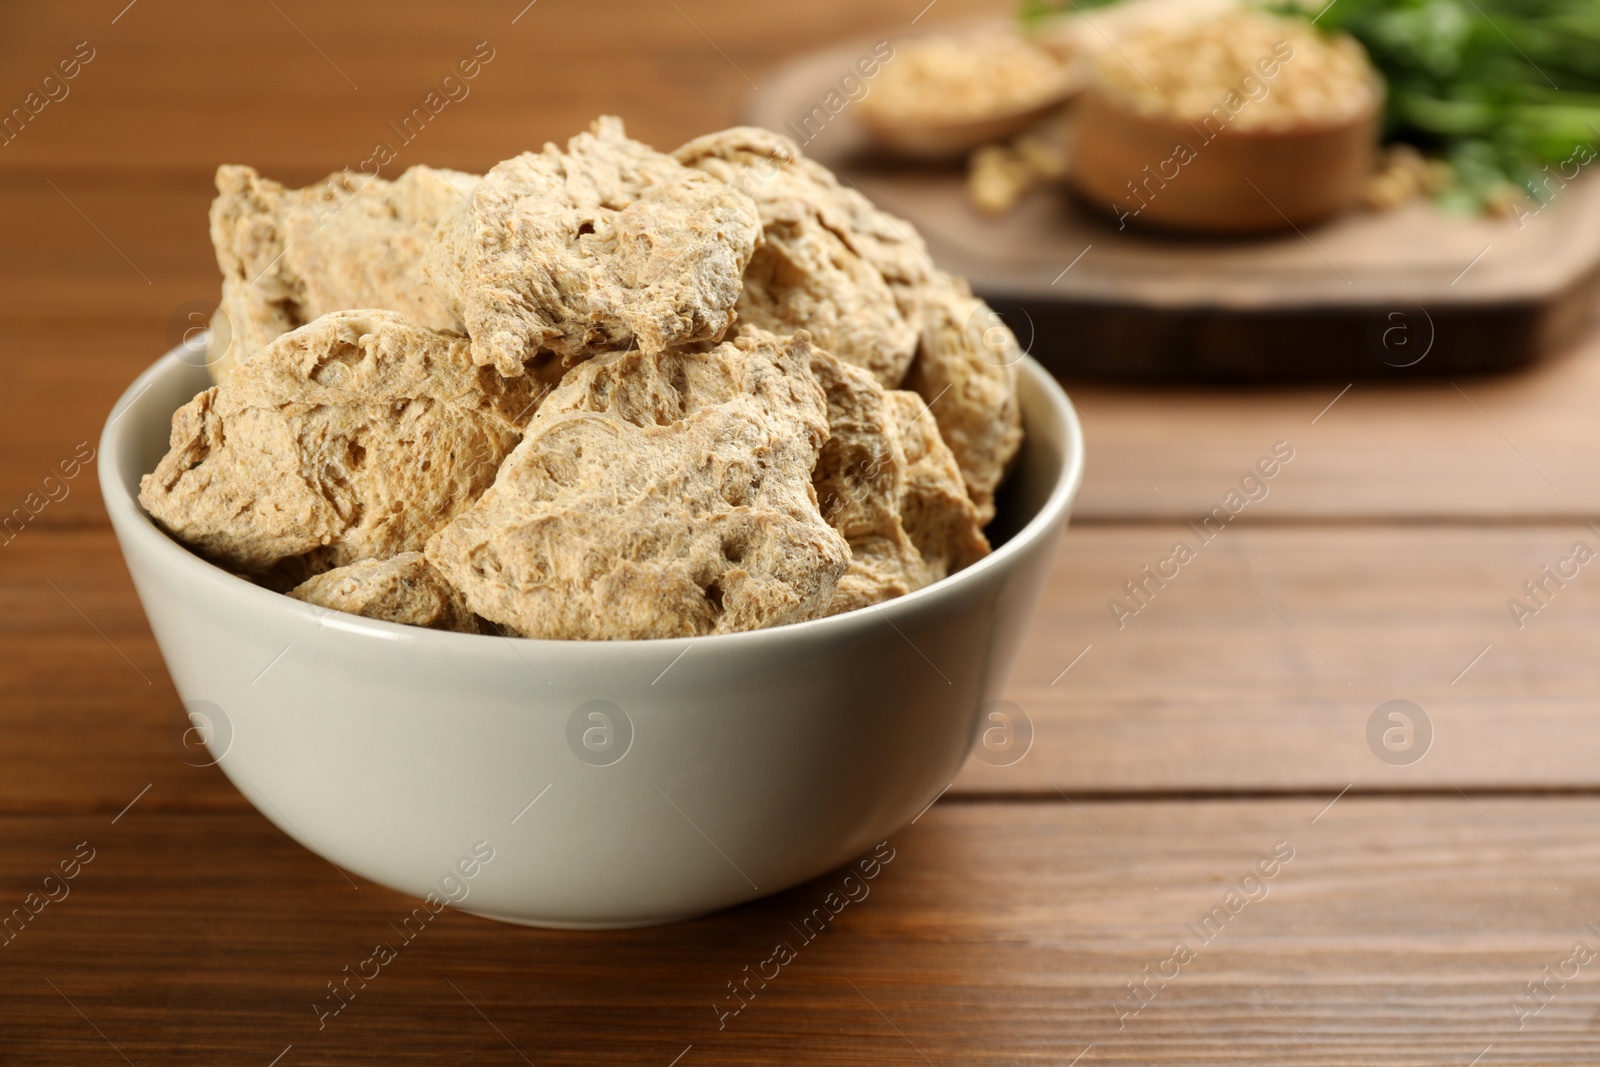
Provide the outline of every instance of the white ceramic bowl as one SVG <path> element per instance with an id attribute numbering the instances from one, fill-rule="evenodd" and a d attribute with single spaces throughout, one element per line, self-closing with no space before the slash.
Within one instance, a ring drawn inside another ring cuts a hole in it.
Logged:
<path id="1" fill-rule="evenodd" d="M 1005 540 L 990 557 L 936 584 L 875 608 L 763 631 L 670 640 L 607 642 L 529 640 L 438 632 L 325 611 L 258 587 L 196 557 L 156 528 L 137 503 L 137 482 L 166 451 L 171 413 L 208 384 L 204 369 L 182 361 L 175 349 L 138 377 L 115 407 L 100 439 L 99 476 L 112 524 L 177 690 L 223 771 L 262 814 L 305 846 L 365 878 L 419 897 L 432 893 L 476 914 L 516 923 L 577 927 L 642 925 L 692 917 L 790 887 L 848 861 L 918 815 L 955 777 L 978 733 L 981 705 L 998 696 L 1042 586 L 1081 477 L 1083 446 L 1075 414 L 1060 387 L 1030 358 L 1020 366 L 1020 396 L 1027 435 L 1019 465 L 1002 491 L 995 533 Z"/>

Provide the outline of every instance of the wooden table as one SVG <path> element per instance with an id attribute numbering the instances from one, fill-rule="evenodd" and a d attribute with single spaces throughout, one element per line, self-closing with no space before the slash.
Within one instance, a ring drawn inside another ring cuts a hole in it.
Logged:
<path id="1" fill-rule="evenodd" d="M 91 472 L 81 474 L 0 551 L 0 914 L 23 904 L 64 861 L 78 875 L 0 951 L 0 1064 L 673 1063 L 977 1064 L 1228 1063 L 1281 1065 L 1591 1063 L 1600 1058 L 1600 962 L 1573 951 L 1600 942 L 1600 726 L 1595 719 L 1600 566 L 1584 567 L 1519 627 L 1506 602 L 1581 541 L 1600 547 L 1600 339 L 1539 371 L 1507 380 L 1246 390 L 1073 388 L 1088 425 L 1089 471 L 1077 515 L 1009 690 L 1037 732 L 1027 757 L 1005 768 L 973 762 L 940 803 L 891 840 L 895 857 L 859 902 L 733 1015 L 728 983 L 741 980 L 832 888 L 834 876 L 692 924 L 618 934 L 543 932 L 443 913 L 398 961 L 320 1028 L 313 1005 L 414 903 L 329 867 L 256 815 L 217 770 L 182 762 L 182 714 L 107 526 Z M 662 147 L 724 123 L 779 57 L 850 31 L 970 17 L 977 0 L 825 0 L 785 7 L 693 0 L 341 3 L 93 0 L 83 5 L 8 5 L 0 14 L 0 106 L 9 110 L 84 40 L 95 56 L 0 154 L 0 513 L 19 505 L 98 430 L 115 396 L 217 292 L 204 218 L 215 164 L 242 160 L 295 184 L 361 159 L 481 40 L 495 57 L 401 157 L 475 170 L 613 111 Z M 1247 510 L 1121 627 L 1107 605 L 1282 440 L 1295 457 Z M 1432 725 L 1426 757 L 1378 756 L 1367 726 L 1381 703 L 1412 700 Z"/>

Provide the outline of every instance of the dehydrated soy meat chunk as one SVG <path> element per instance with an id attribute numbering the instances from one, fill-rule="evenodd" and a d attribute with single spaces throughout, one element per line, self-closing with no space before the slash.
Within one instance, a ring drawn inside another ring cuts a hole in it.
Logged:
<path id="1" fill-rule="evenodd" d="M 289 596 L 320 607 L 391 622 L 468 633 L 484 632 L 465 600 L 419 552 L 407 552 L 388 559 L 359 561 L 315 576 L 288 592 Z"/>
<path id="2" fill-rule="evenodd" d="M 1021 445 L 1023 432 L 1016 390 L 1017 364 L 1023 356 L 1012 333 L 984 303 L 967 292 L 964 285 L 951 283 L 923 290 L 914 296 L 921 333 L 917 356 L 903 384 L 924 398 L 939 427 L 940 434 L 959 465 L 970 496 L 985 524 L 994 516 L 994 494 Z"/>
<path id="3" fill-rule="evenodd" d="M 719 339 L 731 322 L 745 268 L 762 231 L 750 197 L 645 145 L 626 137 L 620 119 L 605 117 L 562 149 L 550 144 L 492 167 L 471 197 L 444 219 L 425 257 L 427 276 L 447 297 L 470 333 L 474 359 L 508 376 L 521 375 L 524 361 L 542 350 L 554 351 L 569 363 L 634 344 L 650 352 L 694 342 Z"/>
<path id="4" fill-rule="evenodd" d="M 960 472 L 923 400 L 914 393 L 881 389 L 865 371 L 826 357 L 812 359 L 813 372 L 827 396 L 830 437 L 821 450 L 813 481 L 823 515 L 849 543 L 852 557 L 849 569 L 839 582 L 828 612 L 832 614 L 885 601 L 927 585 L 989 554 L 976 509 L 968 498 Z"/>
<path id="5" fill-rule="evenodd" d="M 426 556 L 463 593 L 476 613 L 530 637 L 604 639 L 672 637 L 746 630 L 823 615 L 849 562 L 849 547 L 821 516 L 811 485 L 812 472 L 827 434 L 826 400 L 811 373 L 808 341 L 753 332 L 708 350 L 629 351 L 597 357 L 573 369 L 544 403 L 483 499 L 432 538 Z"/>
<path id="6" fill-rule="evenodd" d="M 828 170 L 801 156 L 791 140 L 760 128 L 742 127 L 703 136 L 680 147 L 674 155 L 684 163 L 710 173 L 753 197 L 760 212 L 765 238 L 747 267 L 737 309 L 741 322 L 780 333 L 806 329 L 818 346 L 847 362 L 870 370 L 885 388 L 898 385 L 915 352 L 918 331 L 901 310 L 878 264 L 858 250 L 863 224 L 883 226 L 870 204 L 862 206 L 860 194 L 841 186 Z M 892 235 L 882 234 L 873 240 L 873 253 Z"/>
<path id="7" fill-rule="evenodd" d="M 225 165 L 216 172 L 218 195 L 211 206 L 210 229 L 223 281 L 222 303 L 214 320 L 210 352 L 213 380 L 218 381 L 278 336 L 334 310 L 389 309 L 428 329 L 459 332 L 461 325 L 442 297 L 422 277 L 422 253 L 439 220 L 468 194 L 479 180 L 476 175 L 415 165 L 394 181 L 343 171 L 302 189 L 289 189 L 246 166 Z"/>
<path id="8" fill-rule="evenodd" d="M 465 339 L 422 329 L 389 311 L 346 311 L 329 314 L 272 342 L 221 385 L 202 392 L 173 416 L 170 451 L 141 483 L 140 502 L 178 540 L 228 567 L 282 585 L 336 566 L 418 550 L 435 530 L 470 505 L 493 480 L 497 467 L 519 440 L 535 395 L 532 377 L 510 381 L 472 364 Z"/>
<path id="9" fill-rule="evenodd" d="M 808 330 L 820 346 L 844 361 L 870 370 L 884 388 L 904 387 L 922 394 L 965 477 L 970 495 L 986 523 L 993 515 L 993 492 L 1021 442 L 1014 364 L 1021 354 L 1008 328 L 958 280 L 936 270 L 921 237 L 909 222 L 890 216 L 814 161 L 802 157 L 792 140 L 765 130 L 745 126 L 697 138 L 676 151 L 677 158 L 751 194 L 761 211 L 765 241 L 751 261 L 737 309 L 742 321 L 776 331 Z"/>

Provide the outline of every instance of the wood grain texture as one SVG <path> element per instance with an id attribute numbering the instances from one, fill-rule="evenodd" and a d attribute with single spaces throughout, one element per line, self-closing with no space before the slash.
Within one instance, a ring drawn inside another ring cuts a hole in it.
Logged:
<path id="1" fill-rule="evenodd" d="M 1084 418 L 1089 461 L 1076 519 L 1193 519 L 1210 510 L 1275 441 L 1289 440 L 1297 454 L 1255 513 L 1288 521 L 1388 519 L 1524 521 L 1531 517 L 1591 517 L 1600 511 L 1600 476 L 1591 460 L 1596 443 L 1595 405 L 1600 401 L 1600 338 L 1593 334 L 1566 358 L 1512 377 L 1467 379 L 1445 384 L 1375 383 L 1282 389 L 1133 388 L 1069 382 L 1069 391 Z"/>
<path id="2" fill-rule="evenodd" d="M 1600 572 L 1574 565 L 1578 576 L 1551 590 L 1538 614 L 1514 617 L 1508 599 L 1535 606 L 1522 587 L 1584 543 L 1600 552 L 1600 534 L 1584 524 L 1496 528 L 1417 526 L 1262 527 L 1242 518 L 1205 545 L 1189 526 L 1071 527 L 1007 691 L 1037 731 L 1033 749 L 1015 765 L 995 767 L 971 760 L 956 789 L 1006 792 L 1273 789 L 1366 787 L 1397 789 L 1487 785 L 1506 787 L 1596 786 L 1600 738 L 1592 728 L 1594 695 L 1600 675 L 1591 647 L 1600 611 Z M 1433 725 L 1432 749 L 1406 766 L 1386 763 L 1368 746 L 1367 723 L 1379 705 L 1398 698 L 1417 703 Z M 1182 540 L 1198 555 L 1160 588 L 1146 579 Z M 1128 581 L 1143 582 L 1143 608 L 1125 590 Z M 1107 603 L 1114 599 L 1130 613 L 1117 617 Z"/>
<path id="3" fill-rule="evenodd" d="M 1600 551 L 1600 535 L 1581 525 L 1468 529 L 1445 527 L 1290 528 L 1251 526 L 1246 517 L 1202 548 L 1191 528 L 1163 525 L 1070 528 L 1004 697 L 1035 731 L 1032 747 L 1014 763 L 1015 748 L 968 762 L 954 793 L 1054 795 L 1286 790 L 1497 788 L 1600 788 L 1600 734 L 1592 728 L 1598 668 L 1591 651 L 1600 605 L 1600 562 L 1586 566 L 1519 627 L 1506 602 L 1534 579 L 1582 540 Z M 0 659 L 0 734 L 9 738 L 9 773 L 0 777 L 0 812 L 114 811 L 146 783 L 182 781 L 184 792 L 162 791 L 156 804 L 193 810 L 244 810 L 245 803 L 217 772 L 184 766 L 181 733 L 187 724 L 108 529 L 31 529 L 0 550 L 0 632 L 13 655 Z M 1379 705 L 1394 698 L 1416 702 L 1432 723 L 1432 745 L 1417 762 L 1391 766 L 1369 748 L 1366 724 Z M 1119 628 L 1107 600 L 1137 606 L 1123 588 L 1185 538 L 1200 553 Z"/>
<path id="4" fill-rule="evenodd" d="M 470 93 L 446 106 L 396 162 L 401 167 L 428 157 L 440 165 L 483 167 L 549 139 L 563 140 L 603 111 L 624 115 L 636 133 L 668 147 L 732 121 L 766 69 L 792 51 L 835 40 L 845 26 L 857 32 L 902 32 L 926 5 L 925 0 L 880 0 L 789 9 L 701 0 L 613 0 L 601 10 L 577 0 L 496 0 L 445 10 L 431 0 L 333 5 L 290 0 L 213 12 L 200 5 L 139 3 L 112 23 L 128 0 L 98 0 L 80 5 L 9 6 L 0 17 L 0 92 L 8 110 L 83 39 L 97 52 L 60 105 L 50 104 L 13 144 L 0 148 L 4 169 L 59 173 L 62 169 L 114 167 L 157 172 L 183 166 L 209 175 L 219 160 L 239 160 L 317 176 L 346 161 L 357 163 L 408 114 L 479 41 L 488 42 L 495 56 L 469 84 Z M 925 26 L 996 9 L 987 0 L 941 0 L 917 24 Z"/>
<path id="5" fill-rule="evenodd" d="M 32 1065 L 120 1063 L 173 1064 L 268 1063 L 289 1047 L 282 1064 L 396 1063 L 672 1064 L 926 1064 L 1068 1064 L 1092 1045 L 1080 1064 L 1464 1065 L 1492 1045 L 1487 1064 L 1593 1063 L 1600 992 L 1583 970 L 1520 1030 L 1512 1001 L 1579 942 L 1600 943 L 1586 924 L 1600 916 L 1600 851 L 1592 837 L 1600 800 L 1451 798 L 1415 801 L 1307 798 L 1271 801 L 942 804 L 890 842 L 894 857 L 811 943 L 796 928 L 842 884 L 842 871 L 762 902 L 689 924 L 617 934 L 523 930 L 444 911 L 319 1030 L 314 1003 L 336 1005 L 326 987 L 389 942 L 417 902 L 340 874 L 253 815 L 171 816 L 144 809 L 155 791 L 113 826 L 109 816 L 0 818 L 0 903 L 21 902 L 82 841 L 96 851 L 60 902 L 49 905 L 0 952 L 7 996 L 0 1000 L 0 1062 Z M 797 956 L 718 1030 L 717 1006 L 737 1007 L 726 985 L 757 969 L 783 941 Z M 1190 931 L 1274 851 L 1292 858 L 1245 888 L 1257 898 L 1210 928 L 1209 943 Z M 1126 985 L 1161 967 L 1182 940 L 1195 954 L 1134 1016 Z"/>
<path id="6" fill-rule="evenodd" d="M 1587 567 L 1518 631 L 1504 602 L 1580 537 L 1599 545 L 1600 477 L 1594 471 L 1600 344 L 1516 379 L 1354 386 L 1250 391 L 1071 387 L 1086 418 L 1089 477 L 1007 695 L 1038 728 L 1033 748 L 1011 767 L 971 762 L 950 795 L 893 839 L 896 857 L 856 903 L 720 1031 L 713 1004 L 837 886 L 838 875 L 697 923 L 615 935 L 526 931 L 446 911 L 323 1030 L 311 1005 L 418 903 L 338 872 L 267 825 L 216 769 L 183 763 L 181 710 L 108 529 L 90 472 L 0 547 L 0 921 L 83 841 L 97 852 L 69 889 L 0 946 L 0 1064 L 237 1063 L 599 1063 L 1058 1064 L 1462 1064 L 1573 1063 L 1596 1062 L 1600 1005 L 1586 969 L 1520 1030 L 1512 1003 L 1600 919 L 1595 796 L 1600 757 L 1593 715 L 1597 582 Z M 204 221 L 215 164 L 240 159 L 296 183 L 356 160 L 480 39 L 497 57 L 398 160 L 479 168 L 616 110 L 638 135 L 667 146 L 727 122 L 782 56 L 842 37 L 994 11 L 980 0 L 828 0 L 793 8 L 709 0 L 505 3 L 206 6 L 175 0 L 0 7 L 0 112 L 13 106 L 80 39 L 98 55 L 0 158 L 0 519 L 98 431 L 115 397 L 218 289 Z M 1105 601 L 1169 551 L 1281 439 L 1297 452 L 1258 500 L 1120 630 Z M 1249 905 L 1124 1027 L 1113 1005 L 1280 840 L 1297 851 L 1264 900 Z M 1383 765 L 1366 745 L 1365 722 L 1378 702 L 1399 697 L 1421 704 L 1436 729 L 1431 751 L 1412 766 Z M 1552 794 L 1461 798 L 1452 787 Z"/>
<path id="7" fill-rule="evenodd" d="M 215 768 L 198 769 L 184 764 L 183 732 L 189 726 L 109 530 L 27 530 L 0 551 L 0 732 L 6 741 L 0 776 L 0 809 L 9 812 L 116 811 L 148 784 L 162 784 L 154 793 L 155 806 L 181 799 L 186 809 L 246 811 L 249 806 Z M 183 791 L 165 786 L 182 782 Z"/>

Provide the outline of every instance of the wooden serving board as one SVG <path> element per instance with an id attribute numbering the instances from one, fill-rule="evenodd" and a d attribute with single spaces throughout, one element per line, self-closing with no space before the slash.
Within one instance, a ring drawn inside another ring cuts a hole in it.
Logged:
<path id="1" fill-rule="evenodd" d="M 1488 372 L 1528 364 L 1561 349 L 1583 326 L 1600 274 L 1600 183 L 1580 174 L 1537 213 L 1520 218 L 1454 217 L 1421 200 L 1386 214 L 1358 210 L 1304 231 L 1241 239 L 1192 238 L 1118 226 L 1055 186 L 1036 190 L 1003 217 L 987 217 L 970 205 L 961 168 L 920 168 L 878 157 L 848 103 L 820 128 L 801 124 L 817 108 L 840 104 L 839 81 L 875 43 L 864 40 L 799 57 L 765 76 L 746 106 L 745 121 L 803 140 L 802 149 L 882 207 L 915 223 L 942 269 L 964 276 L 996 307 L 1035 356 L 1060 373 L 1099 378 L 1194 381 L 1339 379 Z"/>

